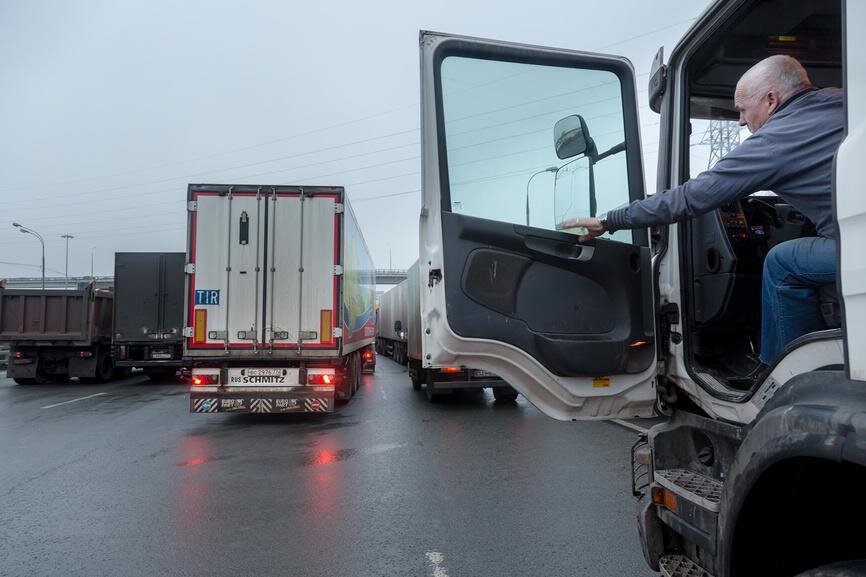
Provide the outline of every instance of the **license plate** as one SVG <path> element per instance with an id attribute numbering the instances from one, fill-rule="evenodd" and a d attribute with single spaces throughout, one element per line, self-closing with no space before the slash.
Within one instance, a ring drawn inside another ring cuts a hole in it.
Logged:
<path id="1" fill-rule="evenodd" d="M 246 376 L 255 377 L 267 376 L 271 377 L 276 376 L 283 376 L 285 370 L 276 368 L 250 368 L 243 371 Z"/>
<path id="2" fill-rule="evenodd" d="M 152 352 L 151 354 L 151 358 L 156 359 L 171 359 L 173 355 L 169 352 Z"/>
<path id="3" fill-rule="evenodd" d="M 472 374 L 476 377 L 493 377 L 498 376 L 493 373 L 488 371 L 479 369 L 475 369 Z"/>

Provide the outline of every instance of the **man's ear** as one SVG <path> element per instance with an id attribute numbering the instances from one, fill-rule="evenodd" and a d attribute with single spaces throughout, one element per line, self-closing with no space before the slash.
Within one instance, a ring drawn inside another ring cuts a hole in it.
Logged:
<path id="1" fill-rule="evenodd" d="M 769 91 L 767 94 L 767 99 L 769 111 L 770 115 L 776 110 L 781 103 L 781 99 L 779 98 L 779 94 L 775 91 Z"/>

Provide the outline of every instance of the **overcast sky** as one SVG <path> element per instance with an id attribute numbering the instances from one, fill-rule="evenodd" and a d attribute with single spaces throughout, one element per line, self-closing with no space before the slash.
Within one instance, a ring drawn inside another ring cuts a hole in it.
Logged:
<path id="1" fill-rule="evenodd" d="M 69 244 L 69 275 L 89 275 L 93 253 L 96 275 L 112 274 L 114 251 L 181 251 L 185 249 L 185 186 L 190 182 L 344 185 L 347 190 L 377 267 L 407 268 L 417 257 L 420 201 L 418 31 L 424 29 L 548 46 L 622 54 L 631 59 L 637 72 L 647 181 L 654 183 L 659 118 L 645 107 L 647 73 L 657 48 L 664 45 L 666 56 L 708 0 L 514 1 L 267 2 L 61 1 L 5 0 L 0 4 L 0 261 L 0 277 L 39 276 L 40 242 L 12 228 L 13 220 L 40 232 L 46 240 L 46 275 L 64 274 L 64 233 L 76 236 Z"/>

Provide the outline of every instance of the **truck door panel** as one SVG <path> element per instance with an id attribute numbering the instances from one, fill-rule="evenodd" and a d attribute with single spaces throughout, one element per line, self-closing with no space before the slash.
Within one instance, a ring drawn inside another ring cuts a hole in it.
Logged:
<path id="1" fill-rule="evenodd" d="M 624 231 L 582 243 L 573 219 L 598 216 L 644 196 L 634 79 L 630 63 L 620 58 L 424 32 L 421 36 L 422 66 L 422 129 L 424 201 L 421 222 L 421 307 L 424 366 L 460 364 L 485 369 L 502 376 L 540 408 L 555 418 L 593 418 L 652 414 L 652 384 L 655 360 L 651 261 L 646 230 Z"/>

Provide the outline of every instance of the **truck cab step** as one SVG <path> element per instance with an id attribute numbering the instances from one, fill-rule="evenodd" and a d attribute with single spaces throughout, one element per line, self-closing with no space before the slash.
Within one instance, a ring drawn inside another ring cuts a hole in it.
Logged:
<path id="1" fill-rule="evenodd" d="M 712 577 L 711 574 L 683 555 L 677 554 L 671 554 L 662 556 L 659 562 L 661 574 L 665 577 Z"/>
<path id="2" fill-rule="evenodd" d="M 714 513 L 718 513 L 721 494 L 723 483 L 714 479 L 698 473 L 684 469 L 662 469 L 655 471 L 654 479 L 656 483 L 678 495 Z"/>

